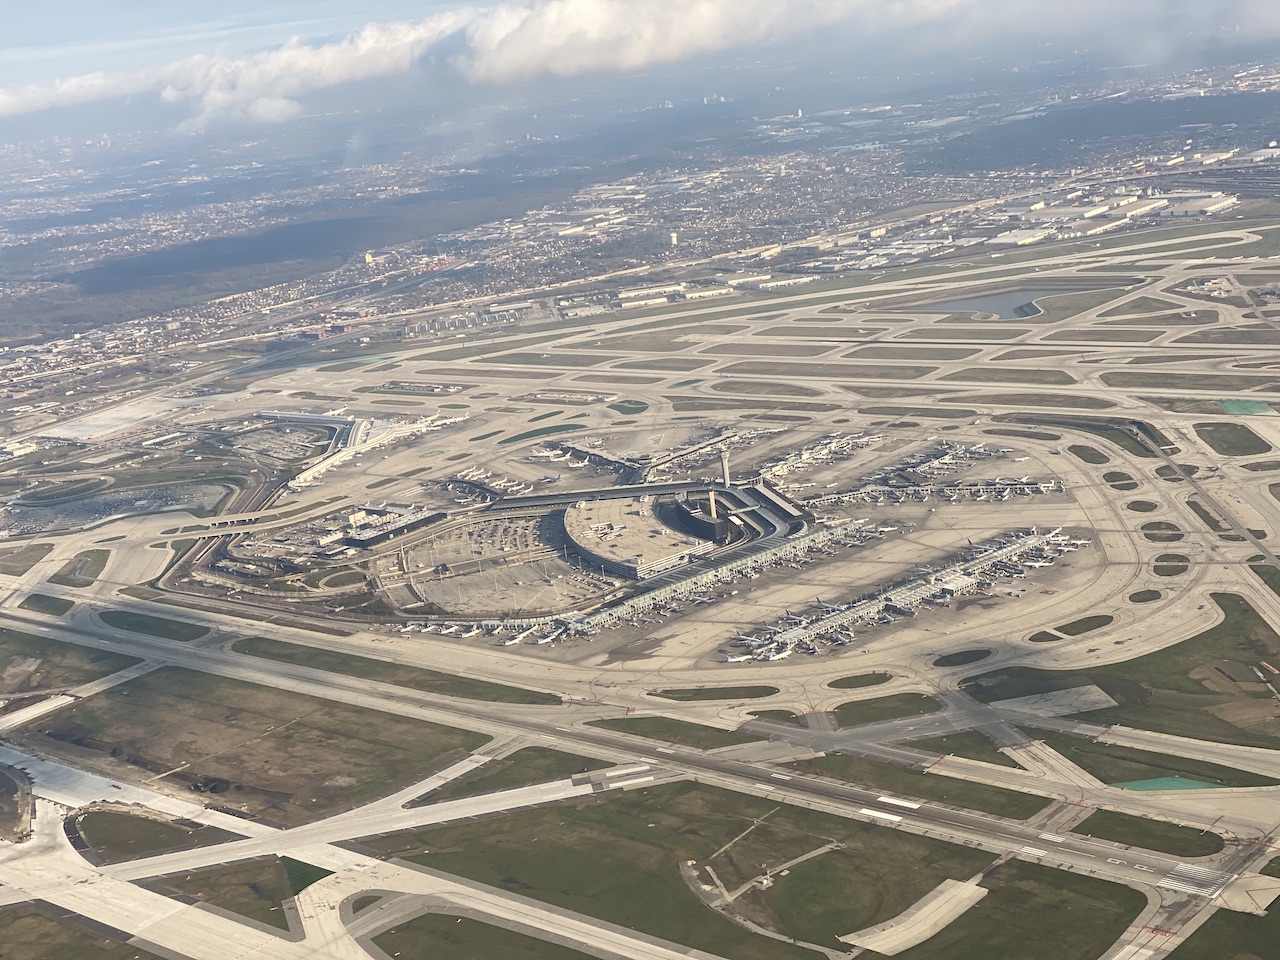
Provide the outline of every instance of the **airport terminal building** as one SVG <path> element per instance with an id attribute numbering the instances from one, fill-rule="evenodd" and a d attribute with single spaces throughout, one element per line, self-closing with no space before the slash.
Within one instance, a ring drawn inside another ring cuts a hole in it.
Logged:
<path id="1" fill-rule="evenodd" d="M 581 501 L 567 507 L 564 516 L 565 531 L 573 550 L 590 565 L 612 574 L 635 580 L 645 580 L 689 563 L 694 559 L 709 553 L 716 547 L 713 542 L 686 535 L 663 525 L 653 513 L 651 498 L 646 496 L 632 499 Z"/>

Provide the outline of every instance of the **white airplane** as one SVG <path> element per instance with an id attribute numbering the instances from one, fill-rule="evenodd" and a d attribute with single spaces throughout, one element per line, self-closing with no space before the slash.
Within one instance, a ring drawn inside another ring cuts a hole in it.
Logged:
<path id="1" fill-rule="evenodd" d="M 692 602 L 696 605 L 709 604 L 714 603 L 714 599 L 709 597 L 701 596 L 696 596 L 692 598 Z"/>
<path id="2" fill-rule="evenodd" d="M 765 660 L 770 661 L 781 660 L 791 656 L 794 651 L 792 648 L 787 648 L 782 650 L 773 652 L 765 656 Z"/>
<path id="3" fill-rule="evenodd" d="M 754 656 L 750 654 L 745 654 L 743 655 L 733 655 L 727 656 L 725 662 L 730 663 L 739 663 L 753 660 Z"/>
<path id="4" fill-rule="evenodd" d="M 834 604 L 826 603 L 817 598 L 817 603 L 819 607 L 828 612 L 843 612 L 847 606 Z"/>

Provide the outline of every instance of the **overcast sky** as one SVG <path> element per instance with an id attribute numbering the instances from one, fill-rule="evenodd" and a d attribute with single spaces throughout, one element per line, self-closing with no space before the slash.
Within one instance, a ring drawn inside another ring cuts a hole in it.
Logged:
<path id="1" fill-rule="evenodd" d="M 0 139 L 5 118 L 51 115 L 64 108 L 99 104 L 179 107 L 194 128 L 213 122 L 271 123 L 323 106 L 323 93 L 337 87 L 410 74 L 430 62 L 433 81 L 498 86 L 552 76 L 621 73 L 755 49 L 783 40 L 847 35 L 851 44 L 874 42 L 878 51 L 916 47 L 921 29 L 942 38 L 939 53 L 965 57 L 967 45 L 1008 38 L 1054 40 L 1070 37 L 1138 63 L 1170 57 L 1205 35 L 1253 40 L 1280 36 L 1280 0 L 976 0 L 495 0 L 470 7 L 456 0 L 223 0 L 213 5 L 159 0 L 37 0 L 6 3 L 0 49 Z"/>

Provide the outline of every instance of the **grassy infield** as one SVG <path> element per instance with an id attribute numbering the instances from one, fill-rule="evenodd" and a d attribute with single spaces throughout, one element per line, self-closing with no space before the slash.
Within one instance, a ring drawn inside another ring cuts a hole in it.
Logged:
<path id="1" fill-rule="evenodd" d="M 840 949 L 837 937 L 895 916 L 946 878 L 969 879 L 993 862 L 987 854 L 734 793 L 683 783 L 573 805 L 515 814 L 495 821 L 449 827 L 373 842 L 377 849 L 737 960 L 800 960 L 813 954 L 751 933 L 709 912 L 689 892 L 678 872 L 679 861 L 709 862 L 730 889 L 758 875 L 761 863 L 776 865 L 837 839 L 845 847 L 794 867 L 768 890 L 747 893 L 739 905 L 788 935 Z M 980 905 L 938 937 L 906 954 L 909 960 L 961 960 L 1002 955 L 1092 959 L 1114 940 L 1145 901 L 1135 892 L 1025 864 L 1010 864 L 995 871 L 985 882 L 993 891 Z M 711 855 L 758 820 L 763 822 L 718 858 Z M 1090 929 L 1066 937 L 1066 930 L 1082 915 L 1090 916 Z M 1015 944 L 1025 952 L 1004 954 L 990 952 L 992 944 Z M 445 957 L 474 956 L 454 950 Z"/>

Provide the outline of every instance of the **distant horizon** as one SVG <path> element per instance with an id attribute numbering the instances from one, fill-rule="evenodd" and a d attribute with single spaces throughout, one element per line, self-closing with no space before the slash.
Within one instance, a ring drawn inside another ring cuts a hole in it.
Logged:
<path id="1" fill-rule="evenodd" d="M 264 6 L 236 0 L 219 5 L 216 16 L 151 0 L 107 11 L 84 0 L 66 0 L 12 12 L 0 54 L 0 143 L 31 126 L 55 128 L 64 115 L 75 130 L 76 108 L 91 107 L 104 128 L 201 130 L 229 125 L 249 128 L 345 107 L 341 90 L 366 86 L 380 97 L 434 99 L 456 95 L 466 87 L 500 100 L 502 90 L 554 78 L 631 75 L 672 65 L 697 66 L 760 51 L 807 56 L 814 77 L 864 61 L 885 75 L 927 53 L 943 76 L 1006 44 L 1026 57 L 1040 43 L 1066 44 L 1072 58 L 1158 66 L 1198 55 L 1213 47 L 1254 45 L 1280 35 L 1280 11 L 1256 0 L 1181 5 L 1171 16 L 1168 3 L 1140 0 L 1118 11 L 1101 0 L 1079 0 L 1070 11 L 1048 11 L 1029 0 L 910 0 L 887 8 L 861 0 L 707 0 L 694 6 L 670 0 L 527 0 L 469 6 L 456 0 L 375 0 L 360 4 L 282 0 Z"/>

